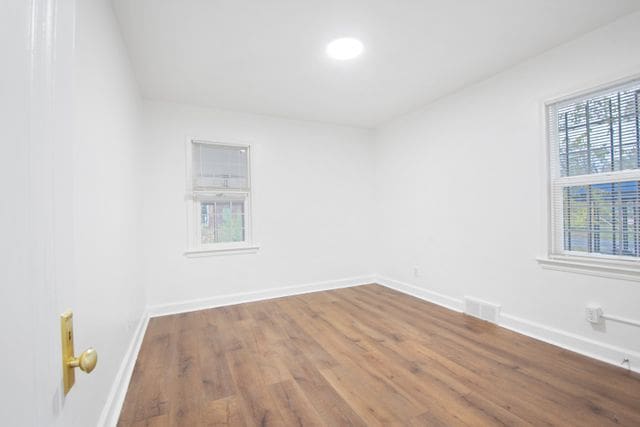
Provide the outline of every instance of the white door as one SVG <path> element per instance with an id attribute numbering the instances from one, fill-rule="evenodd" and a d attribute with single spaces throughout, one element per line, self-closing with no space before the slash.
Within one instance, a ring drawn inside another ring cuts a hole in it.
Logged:
<path id="1" fill-rule="evenodd" d="M 63 414 L 62 408 L 69 405 L 64 400 L 61 385 L 61 370 L 59 312 L 74 305 L 73 260 L 73 200 L 72 92 L 74 11 L 75 5 L 73 0 L 5 0 L 0 3 L 0 50 L 2 54 L 0 86 L 0 281 L 0 320 L 2 335 L 2 390 L 0 394 L 0 424 L 8 426 L 33 426 L 68 425 L 74 414 Z"/>

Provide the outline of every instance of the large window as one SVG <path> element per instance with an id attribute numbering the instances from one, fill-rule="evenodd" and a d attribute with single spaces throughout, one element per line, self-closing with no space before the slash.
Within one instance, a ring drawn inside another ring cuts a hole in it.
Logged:
<path id="1" fill-rule="evenodd" d="M 557 103 L 548 106 L 548 128 L 550 141 L 552 226 L 552 254 L 606 260 L 639 261 L 640 255 L 640 80 Z"/>
<path id="2" fill-rule="evenodd" d="M 190 140 L 188 146 L 188 192 L 189 244 L 190 252 L 204 252 L 224 250 L 246 249 L 250 244 L 250 200 L 251 192 L 249 166 L 249 146 L 239 146 L 195 140 Z"/>

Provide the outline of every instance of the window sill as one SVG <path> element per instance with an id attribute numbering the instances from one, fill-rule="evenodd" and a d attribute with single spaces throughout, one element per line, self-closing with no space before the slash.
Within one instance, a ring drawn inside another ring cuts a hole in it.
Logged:
<path id="1" fill-rule="evenodd" d="M 236 246 L 223 246 L 211 248 L 191 249 L 185 251 L 184 256 L 188 258 L 194 258 L 212 256 L 229 255 L 252 254 L 257 253 L 260 248 L 260 246 L 256 244 L 246 244 L 248 245 Z"/>
<path id="2" fill-rule="evenodd" d="M 545 257 L 538 257 L 537 261 L 543 268 L 553 270 L 564 271 L 595 276 L 612 278 L 633 281 L 640 281 L 640 263 L 636 261 L 623 261 L 592 259 L 581 257 L 576 257 L 556 255 Z"/>

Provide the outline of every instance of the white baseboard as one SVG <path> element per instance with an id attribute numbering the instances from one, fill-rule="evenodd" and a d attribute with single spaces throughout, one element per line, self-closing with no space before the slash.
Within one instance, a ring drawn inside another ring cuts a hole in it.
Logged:
<path id="1" fill-rule="evenodd" d="M 524 319 L 508 314 L 502 313 L 500 317 L 499 325 L 505 328 L 513 331 L 586 356 L 595 359 L 620 367 L 623 367 L 621 363 L 624 358 L 629 359 L 631 371 L 640 373 L 640 354 L 631 350 L 614 346 L 544 325 Z M 625 364 L 624 369 L 630 366 Z"/>
<path id="2" fill-rule="evenodd" d="M 630 365 L 624 367 L 640 373 L 640 353 L 627 349 L 610 345 L 548 326 L 524 319 L 505 313 L 500 313 L 498 325 L 507 329 L 574 352 L 620 367 L 623 359 L 629 359 Z M 463 312 L 463 301 L 459 299 L 385 277 L 378 277 L 376 282 L 390 288 L 445 307 L 458 312 Z"/>
<path id="3" fill-rule="evenodd" d="M 98 427 L 111 427 L 116 426 L 123 405 L 138 354 L 148 325 L 149 317 L 145 311 L 142 316 L 133 335 L 129 346 L 125 354 L 104 406 L 98 422 Z"/>
<path id="4" fill-rule="evenodd" d="M 385 277 L 378 276 L 376 282 L 376 283 L 406 294 L 408 294 L 458 312 L 462 312 L 464 305 L 463 300 L 459 299 L 435 292 L 413 285 L 409 284 Z"/>
<path id="5" fill-rule="evenodd" d="M 334 280 L 291 286 L 267 289 L 259 291 L 238 293 L 219 296 L 209 298 L 197 299 L 168 304 L 151 306 L 148 310 L 150 317 L 160 316 L 193 311 L 204 309 L 263 300 L 320 291 L 326 290 L 343 288 L 372 283 L 376 280 L 376 275 L 363 276 Z"/>

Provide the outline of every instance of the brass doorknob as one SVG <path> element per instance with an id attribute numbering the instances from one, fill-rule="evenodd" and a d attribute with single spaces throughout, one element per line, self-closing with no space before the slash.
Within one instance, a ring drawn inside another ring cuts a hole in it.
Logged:
<path id="1" fill-rule="evenodd" d="M 79 358 L 72 358 L 68 360 L 67 365 L 72 368 L 79 367 L 83 372 L 89 373 L 93 371 L 97 363 L 98 356 L 96 350 L 92 348 L 89 348 L 82 353 Z"/>

